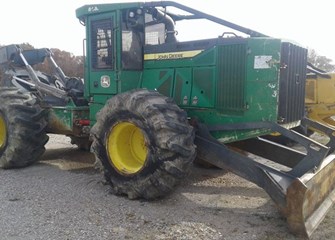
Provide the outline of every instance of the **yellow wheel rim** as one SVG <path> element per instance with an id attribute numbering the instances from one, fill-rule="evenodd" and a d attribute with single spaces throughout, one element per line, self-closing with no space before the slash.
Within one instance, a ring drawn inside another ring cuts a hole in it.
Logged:
<path id="1" fill-rule="evenodd" d="M 1 149 L 5 146 L 7 137 L 7 134 L 6 123 L 2 115 L 0 113 L 0 149 Z"/>
<path id="2" fill-rule="evenodd" d="M 144 167 L 148 154 L 148 150 L 146 144 L 145 137 L 141 129 L 132 123 L 128 122 L 123 122 L 117 124 L 112 128 L 107 137 L 107 151 L 111 162 L 114 167 L 120 172 L 127 175 L 134 174 L 138 172 Z"/>

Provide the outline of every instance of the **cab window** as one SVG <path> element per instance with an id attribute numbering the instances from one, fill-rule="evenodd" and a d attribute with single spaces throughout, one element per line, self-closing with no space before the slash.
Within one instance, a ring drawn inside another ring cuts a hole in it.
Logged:
<path id="1" fill-rule="evenodd" d="M 143 52 L 144 30 L 144 22 L 143 13 L 141 9 L 127 10 L 123 12 L 122 23 L 122 57 L 121 55 L 122 63 L 122 68 L 128 70 L 141 70 L 143 65 Z"/>
<path id="2" fill-rule="evenodd" d="M 92 35 L 92 40 L 91 44 L 92 54 L 91 58 L 92 62 L 92 67 L 96 69 L 113 69 L 114 62 L 113 49 L 113 31 L 112 27 L 113 25 L 111 19 L 106 19 L 102 20 L 92 21 L 91 25 Z"/>

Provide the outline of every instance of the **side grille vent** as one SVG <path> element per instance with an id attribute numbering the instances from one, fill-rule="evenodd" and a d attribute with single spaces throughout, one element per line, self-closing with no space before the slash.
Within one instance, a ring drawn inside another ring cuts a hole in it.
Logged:
<path id="1" fill-rule="evenodd" d="M 219 76 L 217 94 L 217 108 L 224 111 L 243 111 L 245 106 L 244 92 L 245 90 L 246 66 L 246 44 L 236 44 L 234 45 L 227 45 L 219 46 L 218 54 L 219 58 L 218 60 L 219 66 Z"/>

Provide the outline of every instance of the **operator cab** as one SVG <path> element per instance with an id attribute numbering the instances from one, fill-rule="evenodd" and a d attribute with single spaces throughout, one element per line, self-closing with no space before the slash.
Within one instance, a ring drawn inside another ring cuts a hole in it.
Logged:
<path id="1" fill-rule="evenodd" d="M 266 36 L 260 33 L 239 26 L 226 21 L 187 7 L 178 3 L 161 1 L 163 2 L 143 3 L 144 2 L 135 3 L 86 5 L 76 10 L 77 16 L 86 28 L 86 73 L 85 78 L 89 83 L 86 89 L 86 96 L 90 97 L 97 94 L 106 95 L 115 94 L 139 87 L 145 87 L 151 89 L 156 89 L 165 95 L 172 96 L 172 86 L 161 86 L 166 89 L 161 90 L 159 85 L 143 85 L 143 77 L 158 78 L 150 69 L 158 67 L 159 63 L 152 63 L 157 60 L 168 60 L 169 64 L 164 66 L 174 67 L 173 60 L 191 60 L 204 51 L 224 42 L 228 44 L 233 41 L 241 42 L 245 41 L 244 36 Z M 240 33 L 243 37 L 237 36 L 233 31 Z M 163 70 L 158 77 L 165 75 Z"/>
<path id="2" fill-rule="evenodd" d="M 143 66 L 143 45 L 160 45 L 166 43 L 173 43 L 177 42 L 173 19 L 156 8 L 143 9 L 143 8 L 121 10 L 121 22 L 120 24 L 122 33 L 121 36 L 122 40 L 121 67 L 125 70 L 141 70 Z M 114 30 L 112 20 L 102 19 L 104 20 L 92 21 L 91 25 L 93 34 L 92 37 L 92 67 L 99 69 L 113 69 L 114 67 L 115 54 L 113 50 Z"/>
<path id="3" fill-rule="evenodd" d="M 206 46 L 210 47 L 217 43 L 218 39 L 227 38 L 240 38 L 232 29 L 242 34 L 242 36 L 267 36 L 260 33 L 250 30 L 201 12 L 173 2 L 154 3 L 147 3 L 105 4 L 101 5 L 88 5 L 81 8 L 77 9 L 77 16 L 84 25 L 88 25 L 87 38 L 87 47 L 90 64 L 93 70 L 103 69 L 118 70 L 141 70 L 143 67 L 144 55 L 151 52 L 155 53 L 158 45 L 160 50 L 166 50 L 166 51 L 187 49 L 188 46 L 197 45 L 192 48 L 202 48 Z M 178 58 L 178 55 L 168 55 L 164 57 Z M 176 22 L 181 28 L 180 33 L 176 29 Z M 116 43 L 121 39 L 121 46 Z M 199 29 L 194 29 L 194 26 L 199 26 Z M 186 22 L 192 22 L 189 26 Z M 201 31 L 201 29 L 206 29 L 206 31 Z M 117 52 L 121 48 L 121 53 Z M 118 60 L 122 60 L 120 65 Z M 165 49 L 162 45 L 166 45 Z M 178 34 L 179 42 L 177 39 Z"/>

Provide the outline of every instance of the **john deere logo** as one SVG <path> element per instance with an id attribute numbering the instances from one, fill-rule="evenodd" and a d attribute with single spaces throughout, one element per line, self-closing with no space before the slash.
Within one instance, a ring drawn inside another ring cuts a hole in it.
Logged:
<path id="1" fill-rule="evenodd" d="M 191 51 L 172 52 L 170 53 L 161 53 L 145 54 L 144 57 L 145 60 L 173 60 L 177 59 L 190 58 L 194 57 L 202 52 L 204 50 L 193 50 Z"/>
<path id="2" fill-rule="evenodd" d="M 101 76 L 101 85 L 103 88 L 107 88 L 110 87 L 110 77 L 108 75 L 105 75 Z"/>

